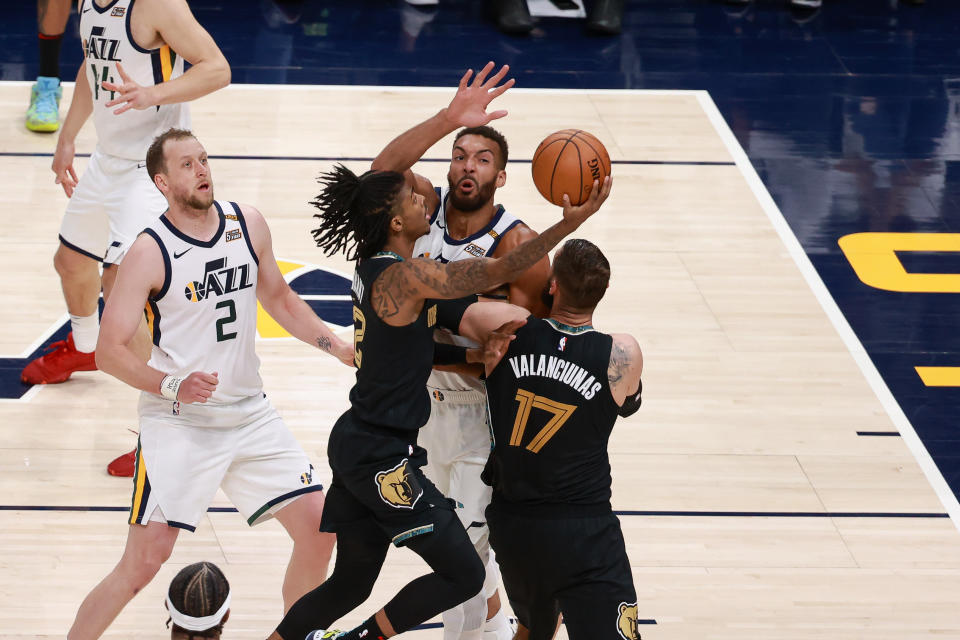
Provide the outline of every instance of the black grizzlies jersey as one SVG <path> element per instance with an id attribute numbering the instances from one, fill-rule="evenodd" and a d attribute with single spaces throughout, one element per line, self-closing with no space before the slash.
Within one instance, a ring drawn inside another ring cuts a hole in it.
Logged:
<path id="1" fill-rule="evenodd" d="M 613 338 L 588 327 L 568 327 L 552 320 L 542 320 L 530 315 L 526 325 L 519 329 L 506 354 L 486 381 L 494 444 L 483 478 L 493 486 L 494 501 L 525 505 L 596 505 L 609 502 L 611 494 L 611 473 L 607 451 L 607 443 L 618 414 L 608 381 L 608 368 Z"/>
<path id="2" fill-rule="evenodd" d="M 425 300 L 422 311 L 414 322 L 404 326 L 392 326 L 382 321 L 369 302 L 374 281 L 388 267 L 403 260 L 392 252 L 382 252 L 357 264 L 352 285 L 356 382 L 349 395 L 353 411 L 359 419 L 375 425 L 404 430 L 416 430 L 426 423 L 430 413 L 430 403 L 426 383 L 432 368 L 434 349 L 433 331 L 438 323 L 457 332 L 464 307 L 456 304 L 442 304 L 447 301 Z"/>

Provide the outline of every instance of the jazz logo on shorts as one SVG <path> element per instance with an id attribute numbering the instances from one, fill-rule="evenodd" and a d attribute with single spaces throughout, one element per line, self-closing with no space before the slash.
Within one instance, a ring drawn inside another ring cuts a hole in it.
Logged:
<path id="1" fill-rule="evenodd" d="M 617 625 L 620 636 L 626 640 L 638 640 L 640 637 L 638 627 L 638 607 L 637 603 L 620 603 L 618 611 L 618 620 Z"/>
<path id="2" fill-rule="evenodd" d="M 301 483 L 308 486 L 312 484 L 312 476 L 314 469 L 313 465 L 311 463 L 307 472 L 301 474 L 300 481 L 301 479 Z"/>
<path id="3" fill-rule="evenodd" d="M 414 476 L 407 471 L 408 459 L 403 459 L 396 467 L 384 472 L 378 472 L 375 479 L 381 499 L 392 507 L 412 509 L 424 492 Z"/>

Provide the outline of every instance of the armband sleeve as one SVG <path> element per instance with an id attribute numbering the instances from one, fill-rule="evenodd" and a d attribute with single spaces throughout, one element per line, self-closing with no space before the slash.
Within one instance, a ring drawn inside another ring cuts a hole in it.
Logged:
<path id="1" fill-rule="evenodd" d="M 639 409 L 641 404 L 642 384 L 642 380 L 639 381 L 637 390 L 633 393 L 627 396 L 623 403 L 618 410 L 618 414 L 622 417 L 628 417 L 634 414 Z"/>
<path id="2" fill-rule="evenodd" d="M 455 334 L 459 333 L 461 320 L 467 308 L 472 304 L 478 301 L 478 297 L 476 294 L 461 298 L 449 300 L 436 300 L 437 310 L 437 324 L 449 330 Z"/>
<path id="3" fill-rule="evenodd" d="M 443 343 L 434 343 L 434 350 L 433 365 L 443 365 L 462 364 L 467 362 L 466 353 L 467 355 L 467 347 Z"/>

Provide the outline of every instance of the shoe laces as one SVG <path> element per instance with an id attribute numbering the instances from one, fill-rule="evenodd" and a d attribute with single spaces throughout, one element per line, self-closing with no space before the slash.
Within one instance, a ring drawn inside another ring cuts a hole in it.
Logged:
<path id="1" fill-rule="evenodd" d="M 46 347 L 48 352 L 53 352 L 62 349 L 66 350 L 70 348 L 67 340 L 61 340 L 52 343 Z"/>
<path id="2" fill-rule="evenodd" d="M 58 110 L 58 105 L 56 97 L 57 92 L 55 88 L 48 90 L 41 90 L 37 92 L 36 108 L 38 112 L 53 111 Z"/>

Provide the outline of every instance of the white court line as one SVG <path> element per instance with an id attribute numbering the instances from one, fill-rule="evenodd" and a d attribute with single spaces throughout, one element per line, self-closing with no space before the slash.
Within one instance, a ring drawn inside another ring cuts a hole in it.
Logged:
<path id="1" fill-rule="evenodd" d="M 46 330 L 32 343 L 18 355 L 0 355 L 0 358 L 25 358 L 32 354 L 37 349 L 62 325 L 69 320 L 69 313 L 64 313 L 59 319 Z"/>
<path id="2" fill-rule="evenodd" d="M 388 86 L 366 85 L 280 84 L 232 84 L 221 90 L 255 90 L 268 89 L 272 91 L 286 90 L 293 91 L 309 91 L 314 90 L 337 91 L 383 92 L 394 93 L 416 92 L 429 93 L 455 93 L 456 86 Z M 578 88 L 574 89 L 534 88 L 513 87 L 508 91 L 512 93 L 584 95 L 595 94 L 651 96 L 699 96 L 701 90 L 659 89 L 592 89 Z M 0 81 L 0 86 L 29 87 L 33 85 L 33 81 L 9 81 Z M 62 87 L 73 88 L 75 81 L 61 82 Z"/>
<path id="3" fill-rule="evenodd" d="M 69 320 L 69 314 L 65 313 L 59 319 L 46 330 L 32 343 L 18 355 L 0 355 L 3 358 L 25 358 L 29 356 L 36 350 L 64 323 Z M 0 404 L 27 402 L 31 401 L 40 391 L 45 385 L 34 385 L 18 398 L 0 398 Z"/>
<path id="4" fill-rule="evenodd" d="M 960 530 L 960 504 L 878 371 L 824 283 L 781 212 L 762 182 L 750 161 L 707 91 L 702 91 L 697 96 L 708 118 L 723 141 L 736 164 L 814 294 L 905 442 L 955 526 Z"/>

